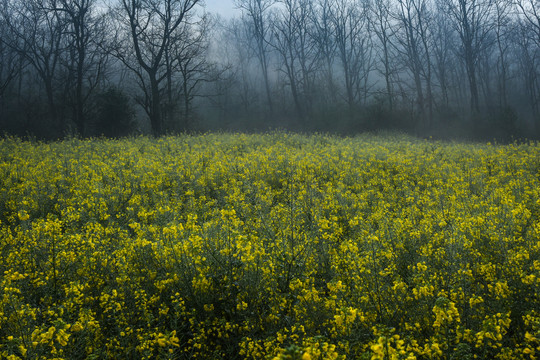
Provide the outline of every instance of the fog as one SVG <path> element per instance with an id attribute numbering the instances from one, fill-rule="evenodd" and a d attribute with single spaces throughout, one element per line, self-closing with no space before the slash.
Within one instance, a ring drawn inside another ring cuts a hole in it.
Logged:
<path id="1" fill-rule="evenodd" d="M 227 0 L 163 0 L 158 8 L 150 1 L 111 1 L 105 5 L 99 0 L 3 0 L 0 15 L 0 130 L 4 133 L 50 139 L 68 136 L 123 136 L 131 134 L 150 134 L 154 135 L 221 130 L 232 131 L 265 131 L 278 128 L 306 132 L 329 132 L 347 135 L 368 131 L 397 130 L 424 137 L 510 140 L 539 137 L 540 131 L 540 37 L 536 23 L 534 0 L 507 1 L 503 0 Z"/>
<path id="2" fill-rule="evenodd" d="M 229 19 L 235 16 L 239 16 L 240 12 L 236 5 L 235 5 L 233 0 L 205 0 L 205 10 L 213 14 L 218 14 L 224 18 Z"/>

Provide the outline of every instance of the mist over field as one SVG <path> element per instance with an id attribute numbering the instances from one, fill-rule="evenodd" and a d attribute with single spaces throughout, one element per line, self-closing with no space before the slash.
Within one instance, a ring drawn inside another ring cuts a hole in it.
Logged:
<path id="1" fill-rule="evenodd" d="M 539 137 L 540 124 L 539 39 L 537 5 L 534 0 L 219 0 L 143 0 L 135 2 L 124 0 L 2 0 L 0 6 L 0 132 L 42 139 L 58 139 L 70 135 L 119 137 L 132 134 L 161 135 L 218 130 L 256 132 L 278 129 L 305 132 L 329 132 L 347 135 L 380 130 L 397 130 L 424 137 L 509 140 Z"/>

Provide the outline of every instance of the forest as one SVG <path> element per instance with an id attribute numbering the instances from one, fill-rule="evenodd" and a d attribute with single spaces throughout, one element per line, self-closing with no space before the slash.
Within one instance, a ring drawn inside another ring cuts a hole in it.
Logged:
<path id="1" fill-rule="evenodd" d="M 67 137 L 119 137 L 134 134 L 161 135 L 213 131 L 241 131 L 252 132 L 282 129 L 294 131 L 351 134 L 367 131 L 398 130 L 419 136 L 443 138 L 496 139 L 538 138 L 540 133 L 540 9 L 536 0 L 235 0 L 238 16 L 222 17 L 200 0 L 0 0 L 0 133 L 47 140 Z"/>

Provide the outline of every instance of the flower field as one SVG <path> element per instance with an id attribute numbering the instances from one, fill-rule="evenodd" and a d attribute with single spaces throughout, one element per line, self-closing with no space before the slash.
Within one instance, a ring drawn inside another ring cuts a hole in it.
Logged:
<path id="1" fill-rule="evenodd" d="M 69 140 L 53 143 L 32 143 L 10 138 L 0 140 L 0 358 L 13 359 L 455 359 L 540 359 L 540 145 L 536 143 L 503 145 L 430 142 L 397 135 L 343 138 L 321 135 L 304 136 L 278 132 L 264 135 L 221 134 L 117 140 Z"/>

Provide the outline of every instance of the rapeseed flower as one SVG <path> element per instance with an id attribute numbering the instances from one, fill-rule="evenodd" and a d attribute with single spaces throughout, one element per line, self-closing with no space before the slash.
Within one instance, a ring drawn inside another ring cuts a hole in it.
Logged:
<path id="1" fill-rule="evenodd" d="M 449 358 L 457 354 L 466 358 L 532 358 L 540 352 L 540 260 L 540 162 L 540 147 L 537 143 L 493 145 L 428 142 L 404 136 L 339 138 L 325 135 L 304 136 L 277 132 L 265 135 L 213 134 L 160 138 L 70 140 L 45 144 L 6 139 L 0 141 L 0 358 L 70 358 L 75 357 L 169 359 L 240 359 Z"/>

